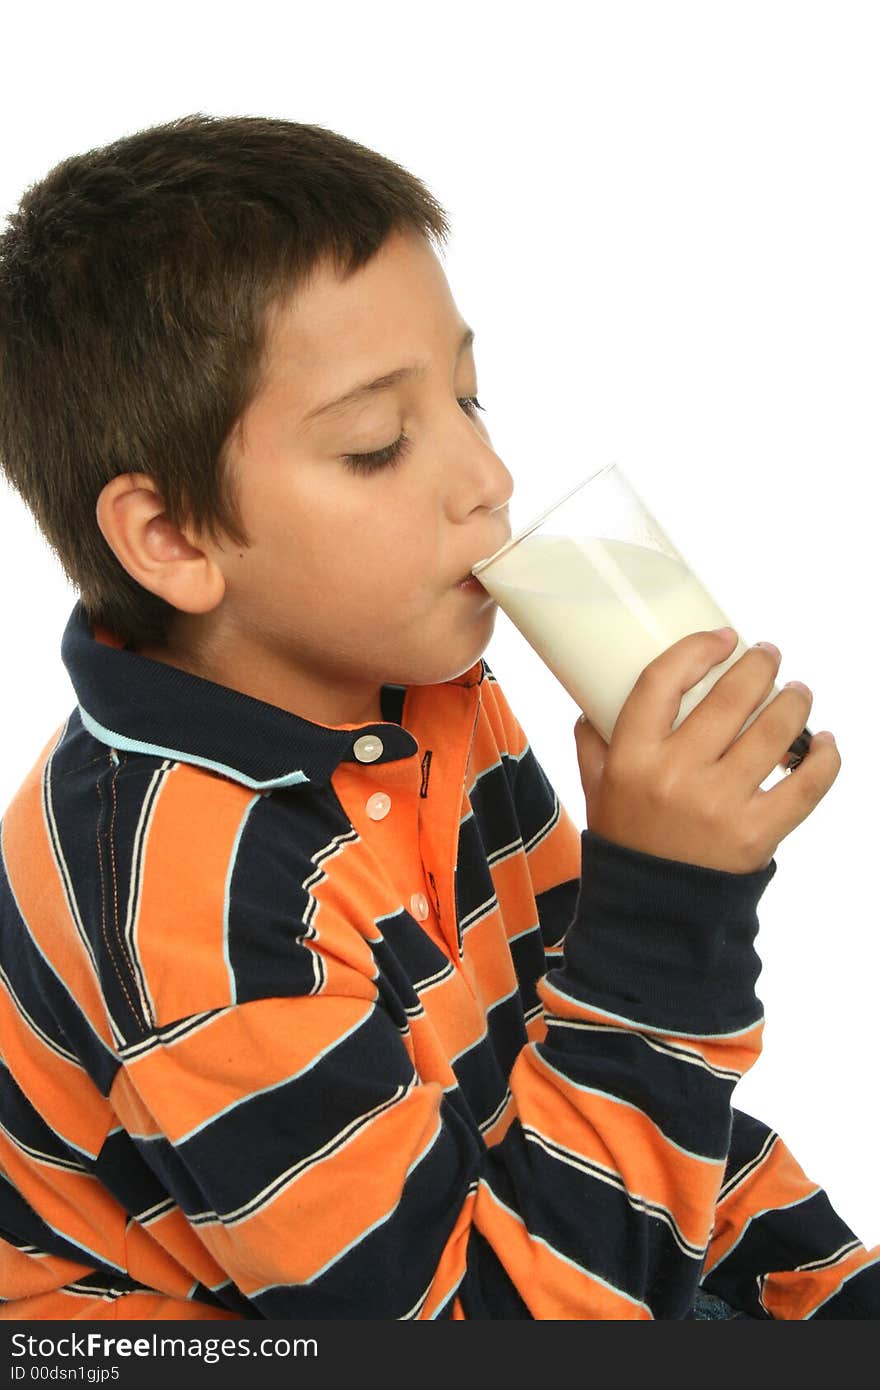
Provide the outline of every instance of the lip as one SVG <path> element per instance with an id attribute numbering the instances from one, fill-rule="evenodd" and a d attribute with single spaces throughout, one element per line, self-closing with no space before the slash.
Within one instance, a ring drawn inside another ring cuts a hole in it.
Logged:
<path id="1" fill-rule="evenodd" d="M 458 587 L 462 587 L 470 581 L 473 580 L 479 583 L 478 577 L 472 571 L 480 569 L 490 559 L 494 558 L 511 540 L 511 532 L 500 542 L 492 552 L 482 551 L 471 567 L 459 582 Z M 481 583 L 479 587 L 485 591 L 484 587 Z"/>

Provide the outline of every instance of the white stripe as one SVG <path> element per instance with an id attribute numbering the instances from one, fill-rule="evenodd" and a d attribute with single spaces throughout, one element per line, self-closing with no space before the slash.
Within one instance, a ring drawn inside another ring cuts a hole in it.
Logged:
<path id="1" fill-rule="evenodd" d="M 669 1055 L 678 1060 L 697 1066 L 722 1079 L 736 1081 L 740 1079 L 741 1073 L 733 1069 L 726 1069 L 712 1065 L 696 1051 L 662 1040 L 656 1039 L 648 1034 L 631 1029 L 627 1029 L 624 1036 L 635 1037 L 657 1052 Z M 583 1020 L 569 1020 L 556 1015 L 548 1015 L 548 1024 L 552 1023 L 554 1028 L 560 1027 L 591 1032 L 613 1033 L 620 1037 L 625 1031 L 614 1025 L 599 1024 Z"/>
<path id="2" fill-rule="evenodd" d="M 6 987 L 11 1002 L 31 1030 L 35 1034 L 43 1041 L 44 1045 L 64 1060 L 73 1064 L 77 1070 L 85 1074 L 85 1070 L 76 1056 L 49 1037 L 40 1027 L 25 1008 L 13 989 L 11 982 L 4 969 L 0 965 L 0 978 Z"/>
<path id="3" fill-rule="evenodd" d="M 524 849 L 527 854 L 531 852 L 550 832 L 559 821 L 560 817 L 560 804 L 554 791 L 554 809 L 548 821 L 533 835 L 529 841 L 524 844 Z"/>
<path id="4" fill-rule="evenodd" d="M 833 1292 L 829 1294 L 807 1314 L 803 1320 L 808 1320 L 814 1316 L 817 1311 L 833 1298 L 839 1294 L 847 1283 L 865 1270 L 880 1264 L 880 1254 L 864 1264 L 860 1266 L 850 1274 L 845 1277 Z"/>
<path id="5" fill-rule="evenodd" d="M 442 1126 L 438 1123 L 436 1132 L 422 1153 L 416 1157 L 406 1170 L 398 1199 L 389 1210 L 378 1218 L 369 1226 L 365 1228 L 351 1241 L 344 1247 L 338 1251 L 318 1270 L 302 1283 L 311 1284 L 315 1282 L 341 1259 L 393 1216 L 401 1204 L 409 1176 L 428 1156 L 437 1142 L 442 1131 Z M 269 1284 L 250 1293 L 249 1298 L 253 1299 L 278 1285 Z"/>
<path id="6" fill-rule="evenodd" d="M 602 1089 L 584 1085 L 573 1080 L 557 1069 L 534 1049 L 541 1044 L 532 1044 L 532 1052 L 539 1064 L 557 1076 L 566 1086 L 585 1094 L 590 1094 L 632 1111 L 646 1119 L 650 1124 L 663 1138 L 669 1146 L 689 1158 L 711 1166 L 724 1166 L 725 1158 L 715 1158 L 689 1150 L 676 1142 L 666 1133 L 655 1119 L 639 1107 L 630 1102 Z"/>
<path id="7" fill-rule="evenodd" d="M 325 1047 L 311 1057 L 305 1066 L 263 1087 L 239 1097 L 211 1115 L 187 1132 L 176 1137 L 173 1142 L 173 1147 L 177 1149 L 198 1134 L 208 1128 L 216 1121 L 236 1110 L 239 1106 L 257 1098 L 269 1094 L 306 1075 L 316 1066 L 369 1022 L 376 1008 L 375 1004 L 370 1004 L 368 1013 Z M 139 1135 L 138 1137 L 145 1141 L 168 1138 L 161 1134 L 153 1136 Z"/>
<path id="8" fill-rule="evenodd" d="M 154 1002 L 151 996 L 140 958 L 139 948 L 140 905 L 148 835 L 160 797 L 160 786 L 168 777 L 172 764 L 166 761 L 161 768 L 154 771 L 144 794 L 133 843 L 130 867 L 129 893 L 124 933 L 138 990 L 141 1006 L 147 1026 L 152 1026 L 155 1018 Z"/>
<path id="9" fill-rule="evenodd" d="M 721 1187 L 716 1203 L 716 1207 L 726 1200 L 739 1185 L 762 1167 L 769 1157 L 778 1139 L 778 1135 L 774 1131 L 770 1130 L 765 1138 L 760 1150 L 730 1177 Z"/>
<path id="10" fill-rule="evenodd" d="M 753 1022 L 742 1028 L 723 1033 L 691 1033 L 677 1027 L 651 1025 L 639 1020 L 635 1020 L 593 1004 L 589 1004 L 569 994 L 554 981 L 549 983 L 552 991 L 574 1004 L 581 1009 L 588 1009 L 605 1017 L 616 1019 L 637 1031 L 655 1033 L 661 1036 L 682 1037 L 705 1041 L 726 1041 L 745 1036 L 753 1031 L 764 1019 L 763 1013 Z"/>
<path id="11" fill-rule="evenodd" d="M 68 983 L 60 977 L 54 967 L 45 955 L 33 934 L 18 899 L 8 872 L 2 834 L 0 834 L 0 862 L 2 862 L 10 894 L 21 921 L 34 949 L 40 957 L 47 969 L 61 987 L 73 1007 L 80 1015 L 86 1028 L 93 1038 L 116 1063 L 118 1059 L 112 1049 L 96 1031 L 80 1004 L 73 994 Z"/>
<path id="12" fill-rule="evenodd" d="M 809 1271 L 830 1268 L 836 1263 L 840 1262 L 848 1255 L 861 1247 L 862 1242 L 855 1238 L 840 1247 L 832 1255 L 802 1264 L 796 1267 L 797 1272 Z"/>
<path id="13" fill-rule="evenodd" d="M 532 1126 L 522 1125 L 522 1131 L 525 1139 L 538 1145 L 552 1158 L 616 1189 L 625 1197 L 631 1207 L 645 1215 L 664 1222 L 669 1228 L 677 1246 L 689 1258 L 702 1259 L 707 1247 L 691 1244 L 683 1234 L 672 1212 L 666 1207 L 628 1189 L 621 1175 L 616 1171 L 574 1152 L 550 1137 L 543 1135 Z"/>
<path id="14" fill-rule="evenodd" d="M 593 1271 L 581 1265 L 555 1248 L 547 1241 L 528 1230 L 522 1217 L 499 1198 L 483 1178 L 479 1184 L 488 1194 L 494 1203 L 502 1209 L 523 1228 L 531 1243 L 543 1247 L 555 1257 L 580 1273 L 621 1297 L 634 1306 L 643 1309 L 653 1320 L 653 1313 L 648 1305 L 616 1286 Z"/>
<path id="15" fill-rule="evenodd" d="M 277 1175 L 259 1191 L 238 1208 L 221 1214 L 208 1208 L 187 1218 L 193 1224 L 212 1224 L 218 1220 L 227 1225 L 237 1224 L 251 1216 L 255 1211 L 268 1204 L 272 1203 L 296 1181 L 331 1153 L 336 1154 L 376 1122 L 379 1117 L 394 1108 L 413 1088 L 414 1081 L 406 1085 L 399 1085 L 393 1095 L 370 1110 L 352 1120 L 322 1146 Z"/>
<path id="16" fill-rule="evenodd" d="M 813 1198 L 821 1190 L 817 1185 L 814 1190 L 799 1198 L 787 1203 L 773 1205 L 751 1214 L 744 1225 L 735 1243 L 717 1260 L 707 1265 L 704 1271 L 704 1276 L 717 1270 L 730 1256 L 738 1247 L 746 1235 L 752 1223 L 758 1220 L 765 1214 L 778 1211 L 789 1210 Z"/>
<path id="17" fill-rule="evenodd" d="M 231 881 L 236 864 L 239 848 L 246 824 L 254 807 L 262 798 L 262 794 L 258 793 L 246 804 L 230 854 L 224 889 L 223 924 L 223 955 L 229 982 L 231 1004 L 237 1003 L 237 991 L 235 977 L 231 966 L 229 952 L 229 914 Z"/>
<path id="18" fill-rule="evenodd" d="M 72 880 L 63 851 L 54 810 L 51 776 L 55 755 L 62 743 L 69 727 L 71 716 L 68 716 L 61 734 L 55 745 L 44 769 L 42 795 L 44 821 L 49 832 L 48 837 L 53 858 L 64 886 L 67 903 L 78 933 L 91 961 L 95 977 L 98 978 L 98 968 L 93 949 L 81 917 Z"/>

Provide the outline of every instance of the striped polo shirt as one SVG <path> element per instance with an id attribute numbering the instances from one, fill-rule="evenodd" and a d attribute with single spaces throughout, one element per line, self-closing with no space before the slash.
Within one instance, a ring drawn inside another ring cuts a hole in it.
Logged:
<path id="1" fill-rule="evenodd" d="M 755 994 L 757 905 L 777 866 L 741 876 L 628 851 L 572 824 L 485 660 L 441 685 L 382 688 L 382 722 L 327 727 L 125 648 L 75 605 L 61 645 L 78 704 L 45 745 L 0 823 L 0 1297 L 5 1318 L 646 1319 L 687 1317 L 699 1285 L 758 1318 L 878 1316 L 878 1251 L 866 1252 L 769 1128 L 731 1108 L 732 1088 L 759 1053 L 763 1013 Z"/>

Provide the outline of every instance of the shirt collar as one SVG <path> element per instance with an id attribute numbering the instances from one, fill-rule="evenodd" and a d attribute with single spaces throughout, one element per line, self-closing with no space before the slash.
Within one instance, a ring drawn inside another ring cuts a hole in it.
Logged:
<path id="1" fill-rule="evenodd" d="M 365 735 L 374 735 L 381 743 L 381 753 L 369 762 L 386 763 L 414 755 L 420 747 L 412 734 L 398 724 L 387 722 L 333 726 L 319 724 L 220 684 L 126 649 L 119 635 L 89 619 L 81 602 L 75 604 L 63 634 L 60 654 L 74 688 L 83 725 L 99 741 L 111 747 L 203 766 L 259 791 L 305 783 L 325 785 L 341 762 L 362 762 L 353 749 Z M 480 686 L 485 676 L 483 658 L 447 685 Z"/>

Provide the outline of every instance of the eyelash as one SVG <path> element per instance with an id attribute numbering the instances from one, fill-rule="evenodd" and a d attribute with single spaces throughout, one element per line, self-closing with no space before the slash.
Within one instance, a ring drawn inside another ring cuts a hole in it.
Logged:
<path id="1" fill-rule="evenodd" d="M 384 467 L 393 467 L 401 461 L 411 444 L 411 439 L 403 432 L 394 443 L 382 449 L 371 453 L 342 455 L 343 460 L 352 472 L 365 473 L 377 471 Z M 485 410 L 476 396 L 459 398 L 459 403 L 468 415 L 474 410 Z"/>

